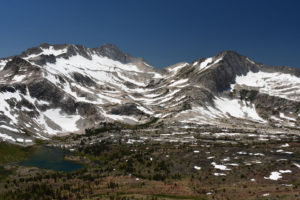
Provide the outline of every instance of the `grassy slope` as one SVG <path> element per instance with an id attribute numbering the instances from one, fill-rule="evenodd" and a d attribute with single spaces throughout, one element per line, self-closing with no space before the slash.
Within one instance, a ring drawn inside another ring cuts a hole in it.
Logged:
<path id="1" fill-rule="evenodd" d="M 17 162 L 21 161 L 25 159 L 29 156 L 30 152 L 30 148 L 28 147 L 22 147 L 15 145 L 10 144 L 2 142 L 0 144 L 0 165 L 2 165 L 8 163 Z"/>

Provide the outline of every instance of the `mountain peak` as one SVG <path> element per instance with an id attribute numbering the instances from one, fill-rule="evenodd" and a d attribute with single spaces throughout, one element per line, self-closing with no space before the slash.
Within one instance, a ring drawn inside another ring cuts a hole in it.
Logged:
<path id="1" fill-rule="evenodd" d="M 225 51 L 221 51 L 221 52 L 217 54 L 217 56 L 220 55 L 229 55 L 242 56 L 241 54 L 233 50 L 223 50 Z"/>
<path id="2" fill-rule="evenodd" d="M 121 51 L 115 44 L 110 44 L 108 43 L 100 46 L 96 48 L 88 48 L 82 45 L 74 44 L 55 44 L 41 43 L 40 45 L 35 47 L 29 48 L 21 53 L 19 56 L 23 58 L 32 58 L 43 55 L 50 55 L 52 54 L 56 57 L 63 57 L 67 59 L 72 56 L 79 55 L 80 55 L 88 59 L 91 59 L 91 54 L 95 53 L 101 56 L 109 58 L 113 60 L 115 60 L 125 64 L 128 63 L 134 62 L 145 61 L 141 58 L 137 58 L 133 57 L 130 55 Z"/>
<path id="3" fill-rule="evenodd" d="M 49 48 L 50 46 L 50 44 L 43 42 L 45 43 L 41 43 L 39 47 L 44 48 Z"/>
<path id="4" fill-rule="evenodd" d="M 132 56 L 121 51 L 116 45 L 112 44 L 105 44 L 97 48 L 94 48 L 94 50 L 100 54 L 102 56 L 107 57 L 111 59 L 121 61 L 119 62 L 126 63 L 132 62 L 137 59 L 133 57 Z"/>
<path id="5" fill-rule="evenodd" d="M 235 51 L 231 50 L 226 50 L 224 51 L 223 51 L 217 54 L 215 57 L 221 57 L 226 60 L 227 58 L 227 60 L 230 59 L 228 60 L 236 59 L 243 60 L 241 59 L 246 59 L 247 57 Z"/>
<path id="6" fill-rule="evenodd" d="M 104 44 L 98 47 L 101 49 L 104 49 L 117 51 L 121 52 L 121 51 L 115 44 L 109 43 L 105 43 L 107 44 Z"/>

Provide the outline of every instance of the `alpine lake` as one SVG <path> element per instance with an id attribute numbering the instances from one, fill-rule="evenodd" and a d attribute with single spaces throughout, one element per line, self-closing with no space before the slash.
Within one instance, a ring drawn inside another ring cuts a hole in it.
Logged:
<path id="1" fill-rule="evenodd" d="M 64 157 L 71 154 L 71 152 L 69 151 L 54 147 L 44 146 L 38 146 L 34 151 L 30 157 L 26 160 L 20 163 L 20 165 L 27 166 L 35 167 L 57 171 L 68 172 L 76 171 L 85 167 L 81 164 L 71 161 L 63 159 L 66 158 Z"/>

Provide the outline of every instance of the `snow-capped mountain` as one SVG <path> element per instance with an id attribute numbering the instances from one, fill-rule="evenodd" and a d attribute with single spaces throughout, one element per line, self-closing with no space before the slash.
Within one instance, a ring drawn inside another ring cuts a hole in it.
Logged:
<path id="1" fill-rule="evenodd" d="M 286 67 L 273 67 L 254 62 L 248 58 L 231 51 L 226 51 L 210 58 L 203 58 L 190 63 L 181 63 L 159 70 L 151 66 L 141 58 L 135 58 L 120 51 L 116 46 L 108 44 L 95 48 L 89 48 L 79 45 L 57 45 L 41 44 L 40 46 L 29 49 L 17 56 L 0 59 L 0 139 L 11 142 L 32 142 L 33 138 L 48 138 L 55 135 L 62 135 L 72 133 L 83 133 L 86 128 L 96 127 L 102 121 L 117 121 L 134 124 L 147 122 L 155 117 L 165 124 L 175 123 L 179 126 L 186 124 L 209 124 L 219 126 L 226 126 L 242 124 L 251 124 L 255 126 L 283 126 L 289 128 L 298 128 L 300 119 L 300 73 L 298 69 Z"/>

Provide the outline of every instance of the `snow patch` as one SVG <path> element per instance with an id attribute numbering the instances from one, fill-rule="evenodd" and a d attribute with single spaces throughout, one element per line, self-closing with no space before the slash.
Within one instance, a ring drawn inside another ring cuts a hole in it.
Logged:
<path id="1" fill-rule="evenodd" d="M 47 110 L 42 114 L 52 120 L 54 122 L 61 127 L 64 132 L 74 132 L 79 130 L 79 129 L 76 124 L 76 123 L 80 118 L 81 120 L 81 116 L 77 115 L 67 115 L 63 113 L 62 113 L 60 109 L 51 109 Z"/>
<path id="2" fill-rule="evenodd" d="M 215 169 L 223 170 L 227 170 L 225 171 L 230 170 L 232 170 L 226 167 L 228 166 L 223 165 L 219 165 L 214 162 L 210 163 L 213 165 Z"/>
<path id="3" fill-rule="evenodd" d="M 282 178 L 282 174 L 285 173 L 291 173 L 291 170 L 279 170 L 279 172 L 276 171 L 272 172 L 271 173 L 269 177 L 263 177 L 266 179 L 274 180 L 278 180 Z"/>
<path id="4" fill-rule="evenodd" d="M 12 137 L 6 134 L 4 134 L 0 133 L 0 138 L 4 141 L 8 141 L 9 140 L 15 142 L 16 140 Z"/>

